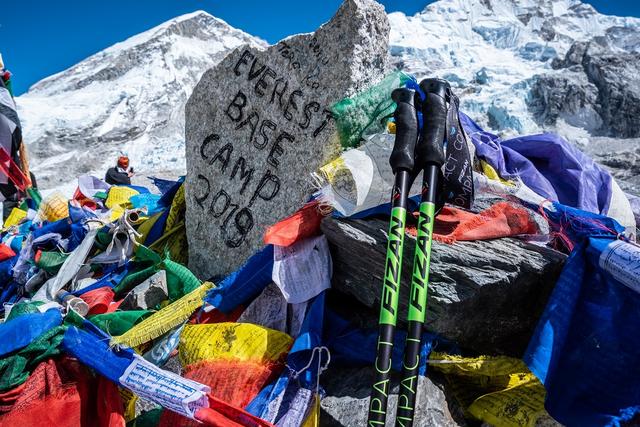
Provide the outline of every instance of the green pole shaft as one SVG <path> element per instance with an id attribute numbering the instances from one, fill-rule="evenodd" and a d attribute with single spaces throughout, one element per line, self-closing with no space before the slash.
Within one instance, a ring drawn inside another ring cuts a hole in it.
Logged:
<path id="1" fill-rule="evenodd" d="M 399 427 L 409 427 L 413 425 L 419 373 L 421 340 L 423 326 L 426 317 L 427 293 L 429 277 L 433 227 L 435 212 L 436 193 L 438 174 L 438 167 L 430 163 L 424 171 L 421 203 L 420 203 L 411 287 L 408 309 L 408 332 L 405 346 L 395 425 Z"/>
<path id="2" fill-rule="evenodd" d="M 379 329 L 375 367 L 376 372 L 370 400 L 367 426 L 371 427 L 384 426 L 386 421 L 388 395 L 390 390 L 390 377 L 392 362 L 393 343 L 397 319 L 399 292 L 401 280 L 402 259 L 406 220 L 406 210 L 410 179 L 409 173 L 405 170 L 401 170 L 396 174 L 392 202 L 392 206 L 383 284 L 380 308 Z"/>

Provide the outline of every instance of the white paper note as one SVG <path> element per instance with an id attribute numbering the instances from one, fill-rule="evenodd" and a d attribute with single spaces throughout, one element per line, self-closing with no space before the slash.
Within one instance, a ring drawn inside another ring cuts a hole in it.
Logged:
<path id="1" fill-rule="evenodd" d="M 121 384 L 139 396 L 158 404 L 163 407 L 178 413 L 193 420 L 195 414 L 199 409 L 208 407 L 208 400 L 207 393 L 211 391 L 208 386 L 182 377 L 171 372 L 160 369 L 136 354 L 134 360 L 119 379 Z"/>
<path id="2" fill-rule="evenodd" d="M 324 290 L 330 288 L 330 283 L 332 272 L 332 263 L 327 241 L 325 237 L 322 235 L 317 237 L 306 239 L 288 247 L 274 246 L 274 263 L 272 277 L 273 281 L 278 285 L 288 303 L 295 304 L 307 301 L 314 297 Z"/>
<path id="3" fill-rule="evenodd" d="M 616 240 L 608 245 L 601 254 L 599 260 L 599 267 L 610 273 L 615 279 L 637 292 L 640 293 L 640 247 L 620 240 Z"/>

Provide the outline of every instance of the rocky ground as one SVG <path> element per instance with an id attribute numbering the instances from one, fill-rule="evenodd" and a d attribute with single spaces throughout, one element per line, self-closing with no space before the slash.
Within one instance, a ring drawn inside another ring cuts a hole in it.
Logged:
<path id="1" fill-rule="evenodd" d="M 473 354 L 508 355 L 518 358 L 522 356 L 538 318 L 562 268 L 565 258 L 563 254 L 515 239 L 498 239 L 490 241 L 460 242 L 453 244 L 433 243 L 426 329 L 452 341 Z M 380 287 L 384 268 L 387 222 L 379 219 L 361 220 L 341 220 L 326 217 L 321 228 L 329 241 L 334 265 L 333 287 L 328 298 L 329 305 L 341 315 L 361 327 L 375 327 L 377 323 Z M 365 424 L 373 372 L 371 368 L 332 368 L 323 375 L 322 382 L 328 395 L 322 402 L 324 426 L 352 426 Z M 416 425 L 451 426 L 475 425 L 466 421 L 458 404 L 439 375 L 428 370 L 427 377 L 421 379 Z M 399 328 L 404 328 L 406 315 L 406 296 L 409 292 L 412 257 L 404 257 L 403 276 L 400 296 Z M 409 235 L 405 240 L 405 255 L 414 253 L 415 241 Z M 551 418 L 543 418 L 537 425 L 552 426 L 559 425 Z M 390 400 L 393 411 L 396 397 L 392 394 Z"/>

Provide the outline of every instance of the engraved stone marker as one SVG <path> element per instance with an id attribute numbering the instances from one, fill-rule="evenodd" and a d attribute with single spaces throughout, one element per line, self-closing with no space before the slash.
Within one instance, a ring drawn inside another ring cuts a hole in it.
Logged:
<path id="1" fill-rule="evenodd" d="M 382 6 L 371 0 L 346 0 L 333 18 L 314 33 L 292 36 L 264 50 L 242 47 L 232 52 L 219 64 L 206 72 L 195 88 L 186 106 L 186 153 L 187 167 L 186 190 L 186 222 L 189 245 L 189 267 L 202 279 L 227 274 L 237 268 L 261 246 L 265 228 L 294 212 L 307 201 L 312 192 L 310 174 L 337 153 L 339 144 L 330 110 L 332 104 L 380 80 L 387 70 L 389 24 Z"/>

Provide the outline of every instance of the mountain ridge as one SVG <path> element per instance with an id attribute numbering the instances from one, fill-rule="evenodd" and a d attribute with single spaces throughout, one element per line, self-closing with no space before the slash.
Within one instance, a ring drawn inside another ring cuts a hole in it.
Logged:
<path id="1" fill-rule="evenodd" d="M 243 31 L 233 27 L 225 21 L 203 10 L 196 10 L 196 11 L 178 16 L 162 23 L 142 32 L 129 37 L 123 41 L 117 42 L 95 53 L 66 69 L 46 77 L 33 84 L 26 92 L 41 92 L 52 81 L 75 71 L 79 65 L 94 59 L 99 59 L 108 54 L 116 52 L 120 50 L 129 49 L 144 44 L 148 44 L 159 39 L 165 34 L 170 32 L 175 33 L 179 33 L 180 25 L 192 20 L 203 18 L 211 20 L 224 28 L 228 28 L 235 31 Z M 260 39 L 266 46 L 267 42 L 255 36 L 250 36 L 256 39 Z"/>
<path id="2" fill-rule="evenodd" d="M 602 15 L 591 6 L 576 0 L 438 0 L 411 17 L 397 11 L 389 14 L 391 30 L 389 53 L 395 66 L 421 78 L 428 75 L 447 78 L 461 98 L 461 108 L 482 126 L 504 136 L 549 131 L 557 132 L 584 149 L 588 149 L 595 136 L 619 138 L 640 136 L 633 121 L 616 115 L 616 106 L 640 96 L 638 77 L 633 64 L 622 70 L 607 68 L 610 56 L 640 55 L 640 19 Z M 247 43 L 263 47 L 267 45 L 263 40 L 248 34 L 202 10 L 177 17 L 107 48 L 63 71 L 34 84 L 27 93 L 17 99 L 36 173 L 43 187 L 72 186 L 76 176 L 83 173 L 101 174 L 120 150 L 128 151 L 133 164 L 142 174 L 163 173 L 174 175 L 184 172 L 184 104 L 201 75 L 231 50 Z M 612 81 L 616 72 L 623 72 L 627 81 Z M 615 101 L 604 105 L 605 94 Z M 636 140 L 630 140 L 629 147 L 635 147 Z"/>
<path id="3" fill-rule="evenodd" d="M 97 53 L 62 72 L 36 83 L 26 94 L 17 98 L 17 103 L 22 119 L 34 170 L 43 188 L 65 186 L 72 187 L 76 176 L 85 173 L 92 173 L 100 176 L 113 162 L 119 151 L 127 151 L 135 167 L 143 173 L 165 173 L 174 174 L 184 170 L 184 105 L 192 89 L 205 71 L 224 57 L 231 50 L 245 44 L 263 47 L 267 45 L 264 41 L 232 27 L 202 10 L 177 17 Z"/>

